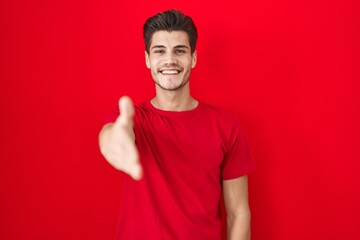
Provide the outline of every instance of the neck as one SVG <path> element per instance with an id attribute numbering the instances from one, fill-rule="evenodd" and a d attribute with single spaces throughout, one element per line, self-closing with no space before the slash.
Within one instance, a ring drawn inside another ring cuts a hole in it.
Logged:
<path id="1" fill-rule="evenodd" d="M 178 90 L 174 91 L 170 91 L 164 90 L 156 86 L 156 96 L 151 100 L 151 104 L 155 107 L 162 110 L 171 111 L 188 111 L 194 109 L 198 106 L 198 101 L 191 96 L 190 93 L 188 86 L 184 86 L 184 87 Z"/>

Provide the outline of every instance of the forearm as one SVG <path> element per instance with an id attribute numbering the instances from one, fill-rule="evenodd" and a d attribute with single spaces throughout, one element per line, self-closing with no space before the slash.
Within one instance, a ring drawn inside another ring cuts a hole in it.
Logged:
<path id="1" fill-rule="evenodd" d="M 230 213 L 227 217 L 227 240 L 250 240 L 250 210 L 246 210 L 241 213 L 236 215 L 230 215 Z"/>

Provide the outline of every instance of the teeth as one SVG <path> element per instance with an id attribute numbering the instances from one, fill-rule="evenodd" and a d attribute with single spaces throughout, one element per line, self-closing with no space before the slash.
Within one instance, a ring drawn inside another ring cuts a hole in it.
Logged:
<path id="1" fill-rule="evenodd" d="M 164 70 L 163 69 L 162 74 L 176 74 L 179 72 L 176 70 Z"/>

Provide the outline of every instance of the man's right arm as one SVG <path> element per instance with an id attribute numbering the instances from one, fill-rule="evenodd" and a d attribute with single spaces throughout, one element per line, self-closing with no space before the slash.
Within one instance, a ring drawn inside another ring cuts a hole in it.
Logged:
<path id="1" fill-rule="evenodd" d="M 114 123 L 107 123 L 102 129 L 99 135 L 99 145 L 101 153 L 105 158 L 113 167 L 130 175 L 133 179 L 138 180 L 142 177 L 142 168 L 139 160 L 139 156 L 135 142 L 135 136 L 133 126 L 134 107 L 130 97 L 122 97 L 119 101 L 120 114 Z"/>

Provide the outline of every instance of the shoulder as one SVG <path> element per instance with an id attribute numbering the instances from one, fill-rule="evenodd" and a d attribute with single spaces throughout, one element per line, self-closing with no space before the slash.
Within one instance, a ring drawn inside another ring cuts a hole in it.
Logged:
<path id="1" fill-rule="evenodd" d="M 139 103 L 134 106 L 135 108 L 135 113 L 134 118 L 137 119 L 149 118 L 149 116 L 153 115 L 153 112 L 150 106 L 149 106 L 150 104 L 146 101 Z"/>
<path id="2" fill-rule="evenodd" d="M 233 113 L 222 108 L 218 106 L 212 105 L 204 102 L 200 102 L 200 106 L 202 107 L 202 110 L 219 121 L 225 123 L 229 124 L 233 124 L 238 123 L 238 116 L 237 116 Z"/>
<path id="3" fill-rule="evenodd" d="M 135 111 L 146 111 L 150 110 L 150 105 L 149 107 L 148 101 L 143 101 L 142 103 L 135 105 Z"/>

